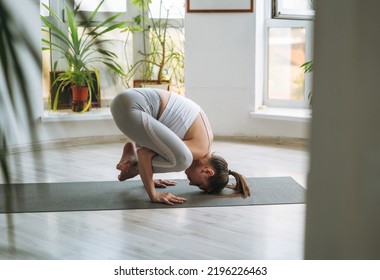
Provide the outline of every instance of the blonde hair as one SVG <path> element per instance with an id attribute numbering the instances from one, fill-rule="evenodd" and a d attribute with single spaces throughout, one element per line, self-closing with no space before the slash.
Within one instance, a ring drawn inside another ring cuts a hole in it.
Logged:
<path id="1" fill-rule="evenodd" d="M 215 174 L 209 178 L 208 183 L 208 193 L 218 193 L 222 191 L 226 187 L 235 190 L 235 194 L 229 195 L 227 196 L 240 196 L 245 198 L 250 195 L 250 191 L 246 182 L 243 176 L 237 172 L 228 169 L 228 164 L 224 158 L 220 156 L 213 153 L 210 159 L 210 164 L 214 170 Z M 236 179 L 236 184 L 229 185 L 229 175 L 231 175 Z"/>

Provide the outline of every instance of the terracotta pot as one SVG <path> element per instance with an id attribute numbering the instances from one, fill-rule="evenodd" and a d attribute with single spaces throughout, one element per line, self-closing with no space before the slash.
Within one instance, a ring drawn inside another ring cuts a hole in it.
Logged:
<path id="1" fill-rule="evenodd" d="M 87 102 L 88 98 L 88 87 L 82 87 L 72 86 L 72 100 L 75 101 L 83 102 Z"/>
<path id="2" fill-rule="evenodd" d="M 87 106 L 88 102 L 88 87 L 79 87 L 73 86 L 71 87 L 72 91 L 72 111 L 77 112 L 81 112 Z M 90 109 L 89 107 L 88 111 Z"/>

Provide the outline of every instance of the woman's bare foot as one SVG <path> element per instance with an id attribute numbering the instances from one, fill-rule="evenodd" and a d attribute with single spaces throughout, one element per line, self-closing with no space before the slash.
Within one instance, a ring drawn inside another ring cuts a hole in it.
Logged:
<path id="1" fill-rule="evenodd" d="M 138 168 L 137 155 L 136 148 L 134 144 L 130 142 L 129 142 L 124 145 L 122 156 L 119 163 L 116 166 L 117 169 L 121 171 L 118 177 L 119 181 L 123 181 L 127 179 L 132 178 L 139 174 Z"/>

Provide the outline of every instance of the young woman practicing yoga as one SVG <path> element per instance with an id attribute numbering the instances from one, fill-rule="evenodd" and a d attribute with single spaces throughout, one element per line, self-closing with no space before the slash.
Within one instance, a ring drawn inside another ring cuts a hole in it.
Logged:
<path id="1" fill-rule="evenodd" d="M 169 192 L 156 192 L 156 187 L 164 187 L 176 184 L 168 180 L 153 180 L 153 174 L 158 173 L 176 172 L 184 170 L 191 184 L 208 193 L 217 193 L 229 184 L 229 174 L 236 178 L 236 185 L 228 187 L 235 189 L 237 195 L 244 197 L 251 195 L 245 180 L 239 173 L 229 170 L 227 162 L 221 157 L 211 152 L 213 136 L 207 117 L 201 108 L 191 100 L 175 93 L 163 90 L 147 88 L 133 88 L 119 94 L 111 102 L 111 110 L 115 123 L 124 134 L 133 141 L 127 143 L 124 147 L 120 162 L 116 166 L 120 171 L 119 180 L 123 181 L 139 174 L 151 201 L 172 204 L 185 202 L 187 198 L 175 196 Z"/>

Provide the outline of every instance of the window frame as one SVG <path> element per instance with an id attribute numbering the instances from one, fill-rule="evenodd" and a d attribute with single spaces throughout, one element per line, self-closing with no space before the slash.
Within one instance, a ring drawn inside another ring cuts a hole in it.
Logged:
<path id="1" fill-rule="evenodd" d="M 263 69 L 264 73 L 263 78 L 264 82 L 263 87 L 263 105 L 269 107 L 294 108 L 309 108 L 309 101 L 308 96 L 312 89 L 312 77 L 311 73 L 305 73 L 304 88 L 304 100 L 270 99 L 268 95 L 269 73 L 269 29 L 272 28 L 305 28 L 305 32 L 306 36 L 305 41 L 305 62 L 312 60 L 313 50 L 313 21 L 302 19 L 291 19 L 273 18 L 272 13 L 272 8 L 273 2 L 269 1 L 266 1 L 264 23 L 264 65 Z"/>
<path id="2" fill-rule="evenodd" d="M 314 19 L 315 15 L 315 10 L 313 9 L 315 4 L 313 0 L 311 1 L 312 3 L 308 0 L 309 1 L 308 7 L 306 7 L 303 9 L 296 9 L 286 8 L 286 1 L 289 1 L 287 0 L 272 0 L 272 14 L 273 18 L 294 19 L 303 19 L 310 20 Z"/>

